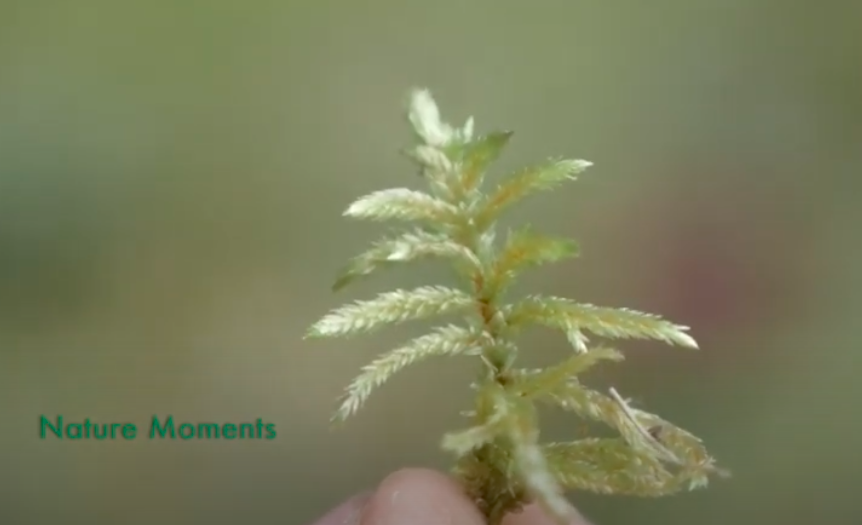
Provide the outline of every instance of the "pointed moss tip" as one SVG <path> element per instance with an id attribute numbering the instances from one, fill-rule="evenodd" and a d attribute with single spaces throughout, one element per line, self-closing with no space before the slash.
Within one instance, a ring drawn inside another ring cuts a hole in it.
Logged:
<path id="1" fill-rule="evenodd" d="M 683 346 L 694 349 L 699 349 L 699 345 L 693 337 L 681 331 L 677 335 L 678 340 Z"/>

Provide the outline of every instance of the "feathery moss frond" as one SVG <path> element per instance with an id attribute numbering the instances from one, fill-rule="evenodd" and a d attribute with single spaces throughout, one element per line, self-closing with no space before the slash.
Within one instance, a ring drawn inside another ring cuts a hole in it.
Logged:
<path id="1" fill-rule="evenodd" d="M 536 233 L 533 229 L 528 226 L 510 232 L 505 244 L 492 269 L 487 284 L 488 289 L 498 293 L 502 291 L 506 285 L 515 279 L 520 271 L 532 267 L 555 262 L 577 255 L 577 244 L 569 239 L 551 237 Z"/>
<path id="2" fill-rule="evenodd" d="M 442 121 L 438 107 L 430 93 L 427 89 L 413 89 L 410 93 L 407 116 L 414 133 L 419 140 L 431 147 L 443 147 L 450 143 L 457 135 L 457 131 L 447 123 Z M 472 119 L 465 128 L 472 130 Z"/>
<path id="3" fill-rule="evenodd" d="M 700 440 L 688 432 L 644 411 L 633 409 L 612 389 L 610 397 L 582 386 L 575 380 L 570 380 L 543 393 L 536 398 L 552 402 L 565 409 L 571 410 L 583 417 L 602 422 L 616 429 L 630 447 L 677 469 L 670 479 L 660 486 L 654 486 L 655 496 L 682 490 L 686 485 L 690 489 L 705 485 L 710 474 L 727 475 L 726 471 L 716 468 L 713 460 L 707 453 Z"/>
<path id="4" fill-rule="evenodd" d="M 351 260 L 342 271 L 333 286 L 334 291 L 339 290 L 358 278 L 366 276 L 381 268 L 394 263 L 404 263 L 427 257 L 437 257 L 450 259 L 465 272 L 478 270 L 480 263 L 475 254 L 462 245 L 455 242 L 447 235 L 423 231 L 418 229 L 376 242 L 372 248 Z"/>
<path id="5" fill-rule="evenodd" d="M 543 451 L 554 476 L 561 485 L 569 489 L 588 491 L 603 494 L 622 494 L 636 496 L 660 496 L 676 491 L 667 489 L 674 476 L 657 460 L 653 456 L 633 448 L 624 440 L 617 438 L 588 438 L 568 443 L 555 443 L 544 445 Z"/>
<path id="6" fill-rule="evenodd" d="M 407 115 L 417 141 L 403 151 L 417 164 L 428 192 L 404 188 L 379 191 L 356 200 L 343 215 L 356 219 L 417 221 L 425 227 L 386 238 L 351 260 L 335 282 L 335 290 L 392 263 L 407 263 L 427 257 L 446 258 L 466 279 L 469 292 L 437 285 L 384 293 L 371 300 L 354 302 L 330 312 L 310 328 L 306 337 L 344 337 L 370 332 L 384 325 L 448 314 L 462 313 L 467 327 L 446 325 L 376 358 L 349 384 L 333 420 L 343 420 L 357 411 L 378 386 L 406 367 L 433 356 L 472 355 L 481 368 L 475 384 L 475 409 L 464 413 L 472 421 L 465 430 L 445 434 L 441 447 L 457 456 L 453 471 L 490 525 L 499 525 L 507 514 L 534 500 L 562 525 L 570 522 L 573 510 L 562 494 L 565 488 L 601 493 L 658 496 L 703 486 L 711 475 L 722 474 L 697 437 L 650 413 L 632 407 L 612 388 L 609 396 L 582 386 L 579 377 L 601 361 L 621 361 L 624 355 L 613 349 L 590 345 L 585 332 L 604 338 L 639 338 L 698 348 L 686 328 L 654 315 L 626 309 L 605 308 L 552 296 L 532 295 L 510 304 L 502 304 L 502 294 L 524 270 L 576 255 L 577 247 L 572 241 L 544 236 L 525 228 L 511 232 L 501 247 L 495 244 L 495 223 L 502 212 L 528 196 L 573 179 L 592 163 L 581 160 L 557 160 L 519 170 L 489 192 L 483 192 L 484 175 L 512 139 L 511 131 L 493 132 L 475 137 L 472 117 L 460 128 L 444 122 L 428 90 L 413 90 Z M 569 443 L 540 444 L 536 403 L 555 404 L 586 419 L 609 425 L 620 437 L 605 439 L 590 438 Z M 514 367 L 519 351 L 513 337 L 527 324 L 538 324 L 562 330 L 575 352 L 558 364 L 533 371 Z"/>
<path id="7" fill-rule="evenodd" d="M 332 311 L 310 328 L 307 337 L 342 337 L 360 333 L 367 333 L 387 324 L 422 319 L 437 315 L 456 313 L 474 304 L 474 299 L 466 293 L 456 289 L 439 286 L 428 286 L 410 290 L 398 290 L 381 294 L 375 300 L 359 301 Z"/>
<path id="8" fill-rule="evenodd" d="M 360 198 L 350 205 L 344 213 L 345 216 L 361 219 L 368 219 L 380 221 L 395 219 L 407 221 L 421 221 L 433 224 L 447 224 L 457 220 L 460 214 L 456 206 L 423 192 L 402 188 L 395 188 L 375 192 Z"/>
<path id="9" fill-rule="evenodd" d="M 546 163 L 521 169 L 512 175 L 484 200 L 483 206 L 477 216 L 477 223 L 480 228 L 490 225 L 499 215 L 503 211 L 515 203 L 535 192 L 552 189 L 558 185 L 568 180 L 576 180 L 576 176 L 592 165 L 590 161 L 580 160 L 551 160 Z"/>
<path id="10" fill-rule="evenodd" d="M 502 425 L 504 418 L 503 413 L 497 413 L 493 418 L 482 424 L 474 426 L 464 430 L 448 433 L 444 435 L 441 446 L 445 450 L 451 452 L 460 457 L 494 440 L 501 432 Z"/>
<path id="11" fill-rule="evenodd" d="M 430 357 L 441 356 L 468 355 L 481 352 L 484 334 L 477 334 L 469 329 L 453 325 L 438 328 L 432 333 L 414 339 L 403 346 L 382 355 L 362 368 L 362 372 L 348 387 L 341 405 L 332 420 L 343 420 L 353 414 L 363 405 L 374 389 L 380 386 L 399 371 L 412 364 Z"/>
<path id="12" fill-rule="evenodd" d="M 511 408 L 502 390 L 494 385 L 486 385 L 482 392 L 477 397 L 484 402 L 483 410 L 487 413 L 481 423 L 465 430 L 445 434 L 442 443 L 443 449 L 454 453 L 460 457 L 493 441 L 504 433 L 507 420 L 511 417 Z"/>
<path id="13" fill-rule="evenodd" d="M 492 132 L 464 145 L 451 154 L 463 159 L 460 184 L 466 193 L 474 192 L 482 182 L 485 172 L 492 163 L 497 160 L 505 147 L 509 142 L 513 134 L 510 130 L 501 132 Z"/>
<path id="14" fill-rule="evenodd" d="M 602 361 L 620 361 L 624 358 L 622 354 L 614 349 L 603 347 L 595 347 L 586 352 L 574 355 L 559 364 L 535 371 L 520 370 L 515 372 L 517 383 L 515 387 L 522 397 L 533 397 L 548 392 L 552 392 L 568 381 Z"/>
<path id="15" fill-rule="evenodd" d="M 537 392 L 533 395 L 538 400 L 549 401 L 565 409 L 570 410 L 585 418 L 605 423 L 618 431 L 630 445 L 648 449 L 667 460 L 676 461 L 668 451 L 658 449 L 664 449 L 637 421 L 632 419 L 627 411 L 627 405 L 621 404 L 618 400 L 582 386 L 575 378 L 571 378 L 567 381 Z"/>
<path id="16" fill-rule="evenodd" d="M 718 468 L 714 459 L 708 453 L 701 440 L 689 432 L 653 414 L 640 410 L 631 408 L 632 412 L 641 426 L 650 429 L 652 435 L 676 456 L 681 459 L 681 475 L 677 476 L 679 482 L 685 482 L 689 486 L 683 488 L 690 490 L 706 486 L 708 482 L 708 476 L 714 474 L 723 477 L 727 477 L 731 474 L 725 469 Z"/>
<path id="17" fill-rule="evenodd" d="M 568 329 L 573 326 L 593 333 L 601 337 L 632 339 L 653 339 L 690 348 L 698 348 L 696 341 L 686 333 L 688 327 L 669 322 L 659 316 L 624 308 L 609 308 L 577 303 L 568 299 L 550 296 L 533 295 L 510 307 L 508 318 L 510 324 L 517 325 L 529 322 L 537 323 L 556 328 Z"/>

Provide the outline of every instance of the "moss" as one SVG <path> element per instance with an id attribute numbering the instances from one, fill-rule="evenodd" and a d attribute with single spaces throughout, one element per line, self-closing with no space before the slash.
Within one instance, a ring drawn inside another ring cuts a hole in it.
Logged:
<path id="1" fill-rule="evenodd" d="M 533 499 L 562 523 L 568 523 L 571 507 L 563 495 L 565 489 L 642 496 L 661 496 L 706 485 L 710 474 L 721 474 L 697 437 L 652 414 L 632 407 L 612 388 L 607 395 L 584 387 L 577 378 L 597 363 L 624 359 L 618 350 L 591 343 L 586 334 L 603 339 L 652 339 L 689 348 L 698 348 L 686 328 L 657 316 L 622 308 L 601 307 L 552 296 L 536 295 L 506 301 L 506 290 L 525 270 L 577 256 L 577 245 L 572 241 L 543 235 L 527 227 L 510 231 L 498 242 L 495 224 L 502 213 L 525 198 L 575 179 L 592 164 L 583 160 L 552 160 L 514 172 L 496 187 L 485 190 L 484 175 L 510 141 L 512 132 L 496 132 L 474 137 L 472 118 L 461 128 L 444 123 L 428 90 L 415 90 L 411 95 L 408 117 L 417 141 L 404 152 L 418 165 L 427 190 L 401 188 L 382 190 L 360 198 L 348 207 L 345 216 L 360 219 L 405 222 L 409 227 L 374 244 L 368 251 L 352 259 L 336 280 L 336 290 L 389 266 L 433 257 L 449 262 L 459 278 L 453 286 L 430 286 L 384 293 L 371 300 L 354 302 L 331 312 L 311 327 L 307 337 L 348 337 L 396 323 L 451 314 L 462 314 L 464 323 L 441 326 L 371 361 L 347 388 L 334 420 L 343 420 L 355 413 L 375 390 L 404 367 L 435 356 L 466 356 L 478 361 L 481 373 L 474 384 L 476 403 L 468 428 L 444 435 L 442 446 L 456 456 L 454 473 L 492 525 Z M 619 432 L 618 438 L 587 438 L 565 443 L 540 443 L 537 407 L 541 402 L 557 405 L 584 419 L 605 423 Z M 514 339 L 523 328 L 538 325 L 562 331 L 572 347 L 570 355 L 557 365 L 534 371 L 516 367 L 518 347 Z"/>

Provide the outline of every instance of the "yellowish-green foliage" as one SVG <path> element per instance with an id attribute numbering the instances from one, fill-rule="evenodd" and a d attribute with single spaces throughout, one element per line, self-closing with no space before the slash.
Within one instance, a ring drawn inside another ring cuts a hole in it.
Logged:
<path id="1" fill-rule="evenodd" d="M 706 485 L 710 474 L 720 473 L 698 438 L 654 415 L 634 408 L 612 388 L 606 395 L 583 386 L 577 377 L 601 361 L 622 361 L 623 355 L 612 348 L 590 344 L 587 334 L 603 339 L 652 339 L 689 348 L 698 348 L 686 328 L 653 315 L 626 309 L 600 307 L 553 296 L 534 295 L 505 303 L 503 293 L 523 270 L 577 255 L 574 242 L 542 235 L 526 227 L 508 233 L 501 242 L 495 238 L 495 223 L 501 213 L 527 196 L 571 180 L 592 164 L 582 160 L 554 160 L 513 173 L 495 188 L 482 192 L 485 172 L 513 136 L 509 131 L 474 137 L 472 118 L 460 129 L 441 121 L 435 102 L 426 90 L 413 91 L 407 113 L 418 141 L 405 152 L 418 163 L 428 191 L 399 188 L 376 192 L 356 200 L 343 215 L 360 219 L 402 221 L 413 225 L 374 244 L 369 250 L 353 259 L 336 279 L 335 290 L 387 266 L 433 257 L 449 261 L 462 279 L 458 287 L 430 286 L 384 293 L 371 300 L 355 302 L 332 311 L 311 327 L 307 337 L 344 337 L 372 331 L 385 325 L 449 314 L 463 314 L 464 325 L 445 325 L 406 343 L 368 363 L 348 387 L 334 419 L 342 420 L 356 412 L 376 389 L 404 367 L 434 356 L 473 356 L 482 370 L 473 386 L 477 395 L 470 428 L 444 435 L 442 446 L 457 456 L 454 472 L 492 525 L 528 501 L 535 500 L 562 523 L 567 523 L 572 509 L 562 494 L 565 489 L 645 496 L 659 496 Z M 588 438 L 565 443 L 540 444 L 536 408 L 541 402 L 562 407 L 585 419 L 607 424 L 618 432 L 618 438 Z M 538 370 L 517 369 L 515 337 L 522 327 L 541 325 L 562 331 L 573 348 L 561 364 Z"/>

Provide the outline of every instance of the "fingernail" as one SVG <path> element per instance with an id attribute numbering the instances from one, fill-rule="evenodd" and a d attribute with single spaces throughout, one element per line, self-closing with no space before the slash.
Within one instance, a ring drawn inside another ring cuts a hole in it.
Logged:
<path id="1" fill-rule="evenodd" d="M 359 525 L 362 510 L 365 504 L 371 496 L 373 492 L 368 491 L 360 494 L 349 499 L 337 507 L 315 522 L 313 525 Z"/>

